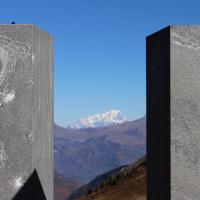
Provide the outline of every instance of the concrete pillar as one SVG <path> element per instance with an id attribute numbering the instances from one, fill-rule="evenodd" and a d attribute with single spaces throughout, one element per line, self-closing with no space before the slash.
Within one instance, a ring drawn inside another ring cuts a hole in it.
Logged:
<path id="1" fill-rule="evenodd" d="M 0 25 L 0 200 L 23 199 L 53 200 L 53 135 L 52 131 L 53 111 L 53 56 L 52 37 L 39 29 L 31 25 Z"/>
<path id="2" fill-rule="evenodd" d="M 200 200 L 200 26 L 170 26 L 147 37 L 147 152 L 148 156 L 147 160 L 148 164 L 148 200 Z"/>

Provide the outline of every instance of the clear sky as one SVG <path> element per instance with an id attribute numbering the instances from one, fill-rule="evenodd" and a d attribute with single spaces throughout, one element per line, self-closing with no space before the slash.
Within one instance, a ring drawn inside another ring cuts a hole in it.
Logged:
<path id="1" fill-rule="evenodd" d="M 40 27 L 54 36 L 55 42 L 55 70 L 54 97 L 55 102 L 54 106 L 55 110 L 54 119 L 59 124 L 65 126 L 69 123 L 76 121 L 83 117 L 100 112 L 108 111 L 112 109 L 119 109 L 125 114 L 134 118 L 138 118 L 146 114 L 146 99 L 145 46 L 145 37 L 150 34 L 170 24 L 200 24 L 200 1 L 194 0 L 190 1 L 178 0 L 155 1 L 151 0 L 65 0 L 6 0 L 1 2 L 0 23 L 6 24 L 15 21 L 20 24 L 34 24 Z"/>

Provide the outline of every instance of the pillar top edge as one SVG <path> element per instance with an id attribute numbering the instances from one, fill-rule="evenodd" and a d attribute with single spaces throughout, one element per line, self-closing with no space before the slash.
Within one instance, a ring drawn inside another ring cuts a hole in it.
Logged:
<path id="1" fill-rule="evenodd" d="M 157 31 L 154 32 L 149 34 L 146 38 L 148 38 L 154 35 L 161 33 L 165 31 L 170 31 L 176 29 L 180 29 L 178 28 L 186 30 L 191 28 L 195 30 L 200 30 L 200 24 L 195 24 L 197 25 L 193 24 L 189 25 L 191 24 L 172 24 L 174 25 L 169 25 L 157 30 Z"/>
<path id="2" fill-rule="evenodd" d="M 34 30 L 34 29 L 37 30 L 41 31 L 41 32 L 45 33 L 53 39 L 54 38 L 52 34 L 44 30 L 38 26 L 33 24 L 19 24 L 15 23 L 17 24 L 0 24 L 0 27 L 10 27 L 8 28 L 13 27 L 14 28 L 21 27 L 22 29 L 23 25 L 25 27 L 29 27 Z"/>

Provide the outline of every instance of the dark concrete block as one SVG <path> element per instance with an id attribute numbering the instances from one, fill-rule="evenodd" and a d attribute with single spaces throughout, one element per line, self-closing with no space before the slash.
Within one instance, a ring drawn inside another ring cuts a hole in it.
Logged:
<path id="1" fill-rule="evenodd" d="M 147 37 L 147 126 L 148 182 L 148 200 L 199 200 L 200 198 L 200 124 L 200 46 L 200 26 L 170 26 L 154 34 Z"/>
<path id="2" fill-rule="evenodd" d="M 53 135 L 52 131 L 53 111 L 53 55 L 52 38 L 46 33 L 31 25 L 0 25 L 0 186 L 0 196 L 1 200 L 9 200 L 15 197 L 15 196 L 25 184 L 35 169 L 41 182 L 41 185 L 48 200 L 53 200 Z"/>
<path id="3" fill-rule="evenodd" d="M 148 37 L 147 38 L 147 95 L 147 172 L 148 170 L 147 176 L 148 188 L 147 186 L 148 194 L 148 200 L 170 200 L 170 28 L 168 27 Z"/>

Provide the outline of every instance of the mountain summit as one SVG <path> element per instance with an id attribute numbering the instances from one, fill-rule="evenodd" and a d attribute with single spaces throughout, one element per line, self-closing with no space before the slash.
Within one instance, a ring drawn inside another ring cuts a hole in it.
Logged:
<path id="1" fill-rule="evenodd" d="M 123 115 L 121 111 L 112 109 L 114 110 L 112 110 L 108 112 L 97 114 L 90 116 L 75 123 L 69 125 L 68 128 L 80 129 L 81 128 L 98 127 L 102 127 L 107 126 L 113 124 L 117 124 L 122 123 L 126 121 L 132 121 L 132 119 Z"/>

